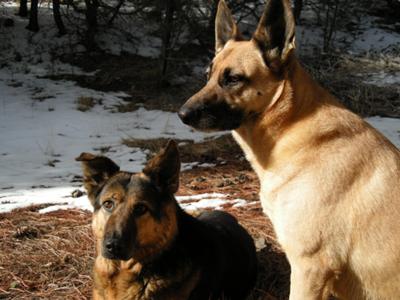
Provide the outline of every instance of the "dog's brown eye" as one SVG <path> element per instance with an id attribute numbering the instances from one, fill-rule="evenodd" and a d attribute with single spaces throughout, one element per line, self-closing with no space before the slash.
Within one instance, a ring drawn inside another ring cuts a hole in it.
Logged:
<path id="1" fill-rule="evenodd" d="M 115 205 L 113 201 L 112 200 L 108 200 L 104 202 L 103 203 L 103 207 L 106 211 L 111 212 L 114 208 Z"/>
<path id="2" fill-rule="evenodd" d="M 234 75 L 230 74 L 232 73 L 230 69 L 226 69 L 224 72 L 222 79 L 220 82 L 219 82 L 222 87 L 232 87 L 237 85 L 243 82 L 247 81 L 246 77 L 242 75 Z"/>
<path id="3" fill-rule="evenodd" d="M 144 214 L 148 211 L 148 208 L 143 204 L 138 204 L 134 207 L 133 212 L 133 214 L 136 216 L 140 216 Z"/>
<path id="4" fill-rule="evenodd" d="M 238 75 L 236 76 L 229 76 L 227 79 L 228 84 L 235 84 L 241 81 L 242 81 L 242 76 L 238 76 Z"/>

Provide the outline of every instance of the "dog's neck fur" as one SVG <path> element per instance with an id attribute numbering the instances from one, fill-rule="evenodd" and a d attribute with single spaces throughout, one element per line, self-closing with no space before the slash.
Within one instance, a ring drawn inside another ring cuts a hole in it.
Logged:
<path id="1" fill-rule="evenodd" d="M 197 283 L 200 277 L 200 270 L 196 255 L 199 250 L 196 233 L 203 226 L 200 221 L 186 213 L 178 207 L 177 210 L 178 230 L 178 234 L 175 240 L 170 244 L 169 248 L 164 250 L 160 255 L 145 263 L 141 263 L 131 259 L 127 261 L 115 260 L 110 260 L 105 258 L 99 254 L 96 259 L 94 271 L 95 291 L 95 299 L 117 299 L 126 297 L 126 299 L 152 299 L 156 298 L 168 299 L 169 292 L 176 297 L 177 293 L 176 289 L 177 285 L 181 289 L 182 299 L 185 299 L 190 292 Z M 125 291 L 124 295 L 114 295 L 118 291 Z M 171 271 L 177 273 L 172 276 Z M 119 289 L 114 286 L 124 287 Z"/>
<path id="2" fill-rule="evenodd" d="M 288 131 L 296 130 L 297 121 L 303 120 L 310 117 L 322 107 L 331 104 L 335 106 L 340 106 L 331 95 L 319 86 L 302 67 L 295 57 L 292 57 L 291 61 L 284 76 L 283 89 L 279 98 L 272 107 L 267 108 L 266 110 L 255 118 L 251 118 L 238 129 L 233 131 L 233 135 L 243 150 L 247 158 L 260 178 L 264 170 L 272 170 L 276 166 L 286 162 L 283 158 L 288 158 L 293 157 L 293 152 L 297 151 L 301 146 L 307 143 L 312 136 L 307 132 L 307 140 L 297 137 L 293 140 L 293 136 L 287 134 Z M 270 100 L 266 100 L 267 104 Z"/>

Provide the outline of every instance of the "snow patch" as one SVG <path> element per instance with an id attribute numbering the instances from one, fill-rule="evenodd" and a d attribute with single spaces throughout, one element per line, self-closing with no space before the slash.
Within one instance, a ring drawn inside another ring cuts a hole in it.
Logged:
<path id="1" fill-rule="evenodd" d="M 390 73 L 383 71 L 379 71 L 381 72 L 366 74 L 362 74 L 362 76 L 367 78 L 363 81 L 368 84 L 374 84 L 374 85 L 382 87 L 390 85 L 399 85 L 400 83 L 400 71 L 396 72 L 390 72 Z"/>
<path id="2" fill-rule="evenodd" d="M 0 135 L 2 139 L 0 150 L 0 189 L 10 187 L 15 190 L 29 188 L 37 184 L 49 186 L 68 186 L 75 175 L 81 175 L 80 164 L 73 160 L 82 152 L 104 153 L 109 156 L 124 168 L 133 171 L 140 171 L 146 161 L 146 151 L 136 148 L 130 148 L 120 143 L 125 138 L 147 139 L 166 138 L 186 139 L 198 142 L 221 134 L 206 134 L 194 131 L 180 121 L 176 113 L 140 108 L 136 111 L 128 113 L 113 112 L 113 107 L 122 101 L 121 97 L 127 96 L 123 93 L 105 93 L 79 87 L 72 82 L 41 79 L 29 74 L 10 74 L 9 70 L 2 68 L 0 72 Z M 91 110 L 84 112 L 77 110 L 77 99 L 83 96 L 101 100 L 101 104 L 94 106 Z"/>
<path id="3" fill-rule="evenodd" d="M 377 117 L 371 117 L 364 119 L 369 123 L 388 138 L 396 147 L 400 149 L 400 119 L 390 118 L 384 118 L 376 116 Z"/>
<path id="4" fill-rule="evenodd" d="M 215 198 L 219 199 L 222 198 L 226 198 L 227 196 L 226 194 L 216 193 L 206 193 L 202 194 L 193 195 L 183 196 L 178 196 L 176 197 L 179 203 L 180 202 L 181 202 L 193 200 L 200 200 L 210 198 Z"/>
<path id="5" fill-rule="evenodd" d="M 0 194 L 0 213 L 10 212 L 11 211 L 18 208 L 22 208 L 34 205 L 48 204 L 49 207 L 40 211 L 49 211 L 55 207 L 60 209 L 63 208 L 73 208 L 85 210 L 92 210 L 88 197 L 72 198 L 72 192 L 77 188 L 69 187 L 59 187 L 57 188 L 42 188 L 26 190 L 19 190 L 15 192 Z"/>
<path id="6" fill-rule="evenodd" d="M 19 190 L 18 192 L 8 193 L 4 193 L 0 195 L 0 213 L 4 213 L 9 212 L 15 209 L 27 207 L 33 205 L 49 205 L 46 207 L 39 210 L 39 213 L 47 213 L 60 210 L 77 209 L 89 211 L 93 211 L 92 205 L 86 195 L 76 198 L 71 197 L 72 193 L 77 188 L 69 187 L 63 187 L 61 188 L 44 188 L 28 190 Z M 180 196 L 175 197 L 182 208 L 188 211 L 195 211 L 205 209 L 223 209 L 224 206 L 228 205 L 232 207 L 244 207 L 249 203 L 243 199 L 230 199 L 228 194 L 214 193 L 205 193 L 203 194 Z"/>

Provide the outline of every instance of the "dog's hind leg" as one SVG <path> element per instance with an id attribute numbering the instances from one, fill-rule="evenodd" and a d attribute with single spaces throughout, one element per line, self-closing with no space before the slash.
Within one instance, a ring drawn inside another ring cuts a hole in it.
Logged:
<path id="1" fill-rule="evenodd" d="M 334 279 L 334 272 L 329 270 L 324 269 L 321 265 L 314 261 L 309 261 L 311 262 L 303 263 L 291 264 L 291 276 L 290 295 L 289 300 L 325 300 L 329 299 L 330 293 L 332 288 L 332 284 Z"/>

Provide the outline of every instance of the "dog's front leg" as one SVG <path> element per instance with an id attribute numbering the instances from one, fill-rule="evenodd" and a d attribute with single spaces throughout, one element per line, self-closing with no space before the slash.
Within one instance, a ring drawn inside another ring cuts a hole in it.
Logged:
<path id="1" fill-rule="evenodd" d="M 330 295 L 331 281 L 333 273 L 321 267 L 320 263 L 314 262 L 310 262 L 304 263 L 295 263 L 291 264 L 291 276 L 290 295 L 289 300 L 327 300 Z"/>

